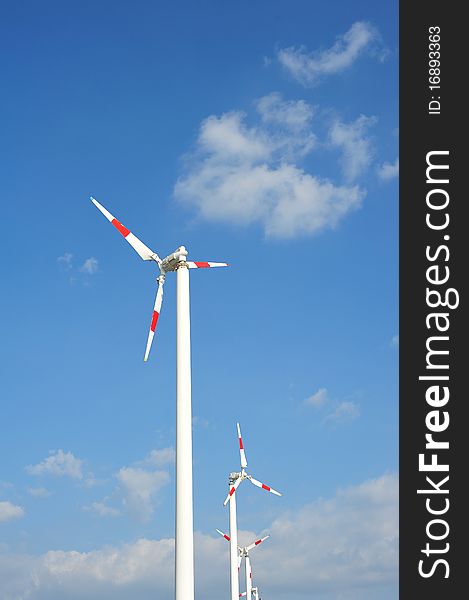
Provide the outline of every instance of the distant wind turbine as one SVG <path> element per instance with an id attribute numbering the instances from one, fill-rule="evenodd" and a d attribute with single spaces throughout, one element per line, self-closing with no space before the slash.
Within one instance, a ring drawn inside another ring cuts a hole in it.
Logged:
<path id="1" fill-rule="evenodd" d="M 250 600 L 254 593 L 255 600 L 257 600 L 258 596 L 258 589 L 252 587 L 252 567 L 249 556 L 249 552 L 271 536 L 267 535 L 259 539 L 247 546 L 243 547 L 238 546 L 238 573 L 243 557 L 245 561 L 246 592 L 239 594 L 239 598 L 245 596 Z M 218 529 L 216 529 L 217 532 L 229 542 L 230 542 L 230 536 L 229 536 Z"/>
<path id="2" fill-rule="evenodd" d="M 238 600 L 239 596 L 239 590 L 238 567 L 237 561 L 238 553 L 237 530 L 236 499 L 236 490 L 243 480 L 247 479 L 256 486 L 278 496 L 282 495 L 281 493 L 253 478 L 246 470 L 248 464 L 246 457 L 239 423 L 237 423 L 237 428 L 239 445 L 241 472 L 230 473 L 229 478 L 229 492 L 224 502 L 225 507 L 229 501 L 230 527 L 230 572 L 231 594 L 231 600 Z"/>

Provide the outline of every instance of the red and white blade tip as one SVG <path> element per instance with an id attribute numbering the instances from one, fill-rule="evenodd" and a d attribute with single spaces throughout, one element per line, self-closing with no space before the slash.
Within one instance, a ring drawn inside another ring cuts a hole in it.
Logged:
<path id="1" fill-rule="evenodd" d="M 228 263 L 216 262 L 191 261 L 187 261 L 187 264 L 189 268 L 201 268 L 222 267 L 226 267 L 230 265 Z"/>
<path id="2" fill-rule="evenodd" d="M 247 461 L 244 449 L 239 423 L 237 423 L 237 428 L 239 444 L 241 467 L 244 469 L 247 465 Z"/>
<path id="3" fill-rule="evenodd" d="M 90 197 L 91 201 L 121 234 L 126 240 L 130 244 L 143 260 L 154 260 L 159 264 L 161 261 L 157 254 L 150 249 L 133 234 L 93 197 Z"/>
<path id="4" fill-rule="evenodd" d="M 259 481 L 250 476 L 248 476 L 251 482 L 258 487 L 259 487 L 267 491 L 279 496 L 283 495 L 279 492 Z"/>
<path id="5" fill-rule="evenodd" d="M 226 534 L 221 531 L 222 530 L 216 529 L 217 532 L 228 541 L 230 541 L 231 537 Z"/>
<path id="6" fill-rule="evenodd" d="M 146 348 L 144 357 L 144 361 L 147 362 L 153 340 L 159 316 L 160 315 L 163 297 L 163 283 L 159 283 L 155 301 L 149 333 L 148 335 Z"/>
<path id="7" fill-rule="evenodd" d="M 252 549 L 257 546 L 270 537 L 270 535 L 267 535 L 257 540 L 245 548 L 248 551 Z"/>

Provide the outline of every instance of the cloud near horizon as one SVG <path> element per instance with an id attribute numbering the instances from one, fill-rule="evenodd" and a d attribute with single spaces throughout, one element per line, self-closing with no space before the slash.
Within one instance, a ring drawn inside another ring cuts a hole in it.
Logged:
<path id="1" fill-rule="evenodd" d="M 331 498 L 320 498 L 296 510 L 285 511 L 272 521 L 268 531 L 272 536 L 252 557 L 254 579 L 264 594 L 273 600 L 309 600 L 312 594 L 319 599 L 331 598 L 381 600 L 395 597 L 398 571 L 398 477 L 394 474 L 388 474 L 340 490 Z M 170 538 L 158 540 L 141 538 L 136 541 L 86 552 L 54 550 L 38 556 L 0 553 L 0 578 L 4 583 L 8 599 L 49 600 L 124 600 L 128 598 L 170 600 L 173 596 L 174 540 Z M 195 542 L 197 594 L 209 600 L 218 600 L 221 590 L 228 589 L 228 545 L 219 536 L 196 533 Z M 240 531 L 240 543 L 249 542 L 263 532 Z"/>

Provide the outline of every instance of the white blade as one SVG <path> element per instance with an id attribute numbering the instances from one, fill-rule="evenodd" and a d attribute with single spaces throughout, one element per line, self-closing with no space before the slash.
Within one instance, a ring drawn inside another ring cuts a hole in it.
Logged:
<path id="1" fill-rule="evenodd" d="M 246 468 L 247 466 L 247 461 L 244 449 L 239 423 L 237 423 L 238 438 L 239 442 L 240 460 L 242 469 Z"/>
<path id="2" fill-rule="evenodd" d="M 229 493 L 224 502 L 224 506 L 226 506 L 226 505 L 230 499 L 230 498 L 235 492 L 237 488 L 240 484 L 242 480 L 242 476 L 238 477 L 230 489 Z"/>
<path id="3" fill-rule="evenodd" d="M 244 593 L 240 593 L 239 596 L 239 597 L 243 597 L 246 596 L 246 592 L 242 592 Z"/>
<path id="4" fill-rule="evenodd" d="M 216 262 L 206 262 L 198 261 L 196 262 L 192 261 L 187 261 L 188 268 L 201 268 L 222 267 L 226 267 L 230 265 L 228 263 Z"/>
<path id="5" fill-rule="evenodd" d="M 252 549 L 257 546 L 270 537 L 270 535 L 265 536 L 257 540 L 245 548 L 245 550 L 249 552 Z"/>
<path id="6" fill-rule="evenodd" d="M 230 536 L 229 536 L 218 529 L 216 529 L 217 532 L 228 541 L 230 541 Z"/>
<path id="7" fill-rule="evenodd" d="M 242 560 L 242 556 L 240 556 L 242 555 L 238 556 L 238 570 L 239 572 L 240 568 Z"/>
<path id="8" fill-rule="evenodd" d="M 163 288 L 164 280 L 160 281 L 160 278 L 158 278 L 158 288 L 155 301 L 147 342 L 144 358 L 145 363 L 148 359 L 148 358 L 153 340 L 159 316 L 161 309 L 163 297 Z"/>
<path id="9" fill-rule="evenodd" d="M 149 248 L 134 235 L 96 200 L 92 197 L 89 197 L 93 203 L 100 211 L 123 236 L 126 240 L 140 256 L 144 260 L 153 260 L 160 264 L 161 260 L 158 255 Z"/>
<path id="10" fill-rule="evenodd" d="M 279 492 L 270 487 L 255 479 L 251 476 L 247 476 L 250 480 L 255 486 L 259 487 L 276 495 L 280 496 L 283 495 Z"/>

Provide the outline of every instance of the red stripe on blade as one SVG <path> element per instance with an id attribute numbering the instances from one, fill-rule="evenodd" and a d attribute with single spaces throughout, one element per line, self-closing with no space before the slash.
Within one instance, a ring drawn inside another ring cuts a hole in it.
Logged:
<path id="1" fill-rule="evenodd" d="M 255 546 L 256 545 L 260 544 L 262 540 L 258 540 L 255 542 Z"/>
<path id="2" fill-rule="evenodd" d="M 208 262 L 195 262 L 195 265 L 199 268 L 206 268 L 210 267 L 210 266 Z"/>
<path id="3" fill-rule="evenodd" d="M 229 495 L 232 496 L 232 495 L 235 491 L 235 489 L 233 486 L 230 491 Z"/>
<path id="4" fill-rule="evenodd" d="M 113 218 L 112 223 L 121 234 L 125 237 L 126 237 L 129 235 L 130 231 L 121 223 L 116 219 L 114 219 Z"/>
<path id="5" fill-rule="evenodd" d="M 265 485 L 266 484 L 262 484 L 262 488 L 268 491 L 272 490 L 271 489 L 270 487 Z"/>
<path id="6" fill-rule="evenodd" d="M 239 439 L 239 443 L 240 449 L 244 449 L 243 446 L 242 438 L 240 437 Z"/>
<path id="7" fill-rule="evenodd" d="M 154 311 L 153 314 L 151 324 L 151 330 L 154 332 L 156 328 L 157 322 L 159 317 L 159 313 L 156 311 Z"/>
<path id="8" fill-rule="evenodd" d="M 224 535 L 224 538 L 228 541 L 230 541 L 230 537 L 226 535 Z"/>

